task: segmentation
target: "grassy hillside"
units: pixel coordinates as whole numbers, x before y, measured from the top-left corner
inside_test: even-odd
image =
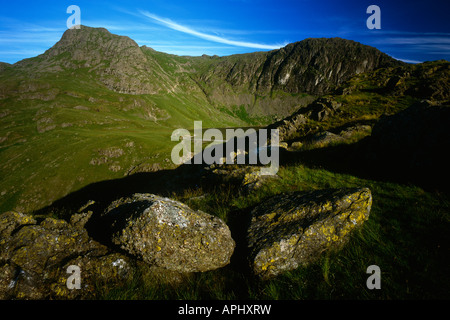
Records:
[[[171,167],[170,152],[175,143],[170,141],[171,132],[176,128],[192,128],[194,120],[203,119],[203,127],[214,127],[248,125],[245,121],[210,107],[202,97],[183,93],[168,95],[134,95],[114,93],[84,76],[82,69],[75,77],[70,74],[43,75],[37,80],[21,80],[19,86],[27,87],[27,91],[20,94],[20,98],[6,98],[1,101],[0,136],[1,179],[0,186],[1,202],[0,207],[2,211],[13,209],[28,211],[48,204],[74,190],[93,182],[120,177],[152,166],[156,168]],[[0,80],[5,86],[10,85],[9,75],[4,73]],[[120,150],[115,153],[107,150]]]
[[[0,205],[0,211],[12,210],[31,211],[47,205],[61,197],[93,182],[121,177],[140,171],[148,171],[171,167],[170,152],[174,143],[170,141],[171,132],[177,128],[192,128],[194,120],[203,120],[203,127],[230,127],[268,124],[277,118],[283,117],[312,101],[314,97],[304,87],[283,87],[278,80],[287,71],[300,78],[303,69],[287,70],[304,58],[315,59],[313,66],[317,79],[309,78],[304,81],[320,81],[323,71],[331,75],[330,70],[337,66],[335,59],[325,66],[326,57],[321,56],[331,49],[348,45],[350,49],[365,53],[360,57],[367,60],[361,70],[341,67],[342,79],[334,75],[327,85],[347,79],[353,72],[378,67],[382,64],[399,64],[375,49],[341,39],[319,39],[291,45],[280,51],[262,52],[224,57],[181,57],[162,53],[146,47],[140,47],[130,38],[112,34],[105,29],[83,27],[79,30],[67,30],[60,41],[42,55],[21,61],[13,65],[3,64],[0,69]]]
[[[0,81],[3,95],[0,101],[0,173],[2,177],[0,184],[1,199],[0,204],[1,211],[12,209],[28,211],[44,206],[74,190],[93,182],[120,177],[141,170],[147,170],[153,165],[154,169],[171,166],[170,151],[174,144],[169,139],[174,128],[192,128],[194,120],[203,120],[203,127],[215,127],[248,125],[245,121],[210,106],[205,98],[200,94],[181,92],[171,94],[135,95],[114,92],[104,87],[84,68],[54,73],[40,73],[37,79],[11,68],[0,75]],[[109,149],[121,150],[115,154],[107,155]]]

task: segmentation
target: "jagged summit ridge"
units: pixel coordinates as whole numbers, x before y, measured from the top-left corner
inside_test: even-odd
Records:
[[[235,60],[223,59],[215,68],[208,71],[202,76],[205,81],[213,83],[215,78],[225,80],[233,86],[247,86],[249,91],[264,94],[276,90],[280,90],[292,93],[307,92],[313,94],[322,94],[356,74],[362,73],[383,67],[398,65],[403,63],[388,56],[377,49],[354,41],[338,38],[310,38],[299,42],[292,43],[280,49],[269,52],[235,56]]]
[[[337,38],[311,38],[289,44],[280,49],[276,50],[212,58],[206,57],[181,57],[158,52],[145,46],[140,47],[135,41],[126,36],[114,35],[104,28],[94,28],[82,25],[80,29],[68,29],[55,45],[40,56],[18,62],[15,67],[26,69],[26,72],[58,72],[85,69],[109,89],[118,93],[139,94],[156,94],[201,92],[214,104],[230,107],[243,105],[249,113],[264,115],[290,112],[297,101],[291,102],[288,106],[276,104],[260,105],[256,102],[257,97],[266,96],[279,91],[291,94],[305,93],[316,95],[323,94],[355,75],[383,67],[402,65],[402,63],[381,52],[377,49],[354,41]]]

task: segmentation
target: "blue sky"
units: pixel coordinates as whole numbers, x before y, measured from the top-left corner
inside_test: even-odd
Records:
[[[105,27],[112,33],[129,36],[140,45],[146,45],[160,51],[181,55],[226,55],[274,49],[309,37],[339,37],[353,40],[373,46],[394,57],[409,62],[418,62],[441,59],[450,60],[450,0],[409,1],[361,0],[334,1],[328,0],[282,0],[276,1],[254,0],[232,0],[158,1],[154,0],[100,1],[27,1],[2,1],[0,12],[0,61],[11,63],[43,53],[57,42],[67,28],[66,22],[70,15],[66,11],[69,5],[78,5],[81,10],[81,24],[94,27]],[[373,4],[381,8],[381,29],[368,30],[366,22],[370,15],[366,13],[367,7]]]

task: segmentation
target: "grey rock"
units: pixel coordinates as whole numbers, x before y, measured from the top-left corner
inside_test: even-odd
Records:
[[[255,274],[263,279],[268,279],[287,271],[295,269],[300,266],[305,266],[317,260],[325,250],[338,249],[347,241],[352,230],[362,225],[369,217],[372,201],[371,191],[365,187],[360,189],[321,190],[305,193],[294,192],[275,196],[254,208],[251,213],[251,221],[247,235],[249,250],[249,259],[251,268]]]
[[[108,248],[90,238],[86,230],[77,225],[72,225],[63,220],[47,218],[39,222],[31,216],[15,212],[7,212],[0,215],[0,299],[85,299],[94,297],[97,286],[102,283],[119,284],[133,274],[134,267],[132,261],[124,255],[110,251]],[[79,290],[72,290],[67,287],[66,282],[70,274],[67,274],[67,268],[71,265],[79,266],[82,286]]]
[[[184,204],[180,202],[150,194],[136,194],[131,197],[118,200],[112,203],[106,211],[103,217],[106,225],[111,225],[111,238],[112,242],[134,256],[150,264],[170,270],[186,273],[191,272],[201,272],[220,268],[228,264],[234,250],[235,244],[228,227],[221,219],[200,211],[194,211]]]

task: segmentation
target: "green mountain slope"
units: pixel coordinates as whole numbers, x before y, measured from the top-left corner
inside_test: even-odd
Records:
[[[59,42],[43,54],[11,65],[0,64],[0,211],[10,210],[31,211],[47,205],[67,194],[94,182],[126,176],[137,172],[171,168],[170,152],[176,142],[169,141],[172,131],[177,128],[192,128],[194,120],[203,120],[203,127],[226,127],[270,124],[275,118],[281,118],[312,101],[316,95],[324,93],[349,79],[352,75],[388,66],[404,65],[373,48],[343,39],[309,39],[278,50],[225,57],[181,57],[158,52],[146,47],[140,47],[130,38],[112,34],[105,29],[84,27],[79,30],[67,30]]]

